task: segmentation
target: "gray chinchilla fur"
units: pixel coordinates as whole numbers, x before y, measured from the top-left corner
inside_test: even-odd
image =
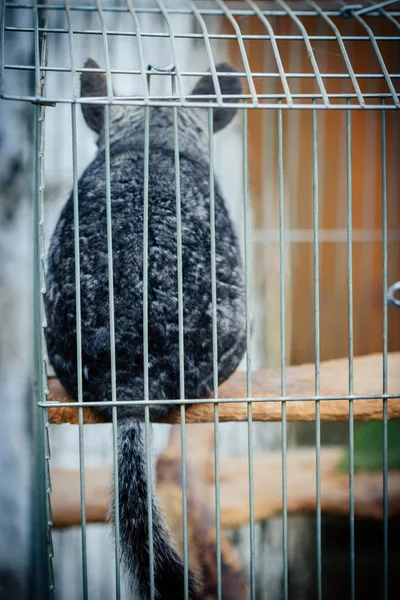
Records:
[[[117,402],[144,398],[143,321],[143,224],[145,107],[110,105],[109,110],[113,277],[114,293],[116,386]],[[177,409],[175,400],[180,400],[177,235],[174,136],[174,113],[172,106],[149,108],[148,235],[148,363],[150,400],[171,400],[171,404],[155,405],[150,408],[151,419],[155,419]],[[188,107],[177,109],[181,201],[184,353],[184,386],[186,399],[209,397],[213,389],[211,247],[208,112],[205,108]],[[105,120],[105,105],[82,104],[86,124],[99,135],[97,154],[78,182],[83,401],[108,401],[112,400],[107,236]],[[141,600],[150,596],[146,467],[142,423],[145,409],[139,405],[118,407],[118,459],[121,559]],[[76,292],[74,240],[74,205],[72,194],[62,212],[52,238],[47,261],[46,334],[49,357],[59,379],[69,394],[77,398]],[[219,187],[215,181],[215,245],[219,384],[227,379],[237,367],[245,351],[246,337],[244,280],[238,241]],[[154,582],[157,598],[164,600],[184,600],[183,562],[175,550],[152,490],[154,554]],[[81,94],[86,97],[107,96],[107,88],[104,73],[84,71],[81,78]],[[241,94],[241,84],[230,65],[220,64],[216,71],[233,73],[218,79],[223,94]],[[236,109],[220,107],[213,110],[214,133],[229,124]],[[192,94],[203,95],[216,94],[210,74],[199,81]],[[189,573],[189,599],[200,599],[195,577]],[[106,406],[93,409],[109,417],[112,409]],[[98,69],[97,63],[89,59],[86,68]]]

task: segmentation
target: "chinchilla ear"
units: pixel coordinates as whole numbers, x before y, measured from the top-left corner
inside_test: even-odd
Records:
[[[213,113],[213,125],[214,133],[223,129],[229,124],[237,112],[237,108],[214,108]],[[240,77],[233,76],[219,76],[218,79],[222,96],[229,95],[236,96],[242,94],[242,87]],[[211,74],[202,77],[192,91],[190,95],[215,95],[215,88]],[[236,73],[236,70],[228,63],[221,63],[216,66],[216,72],[231,73]],[[237,101],[237,98],[232,98],[232,101]],[[229,100],[224,98],[225,101]]]
[[[83,72],[81,76],[81,97],[107,97],[107,81],[104,73],[94,72]],[[104,105],[98,104],[82,104],[82,111],[86,122],[89,127],[98,134],[100,134],[104,126]],[[100,69],[99,65],[93,60],[89,58],[85,63],[84,68],[91,69]]]

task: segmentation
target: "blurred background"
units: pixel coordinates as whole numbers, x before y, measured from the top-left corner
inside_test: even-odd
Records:
[[[1,439],[0,468],[0,592],[5,599],[30,598],[32,504],[37,481],[32,476],[32,461],[39,450],[34,442],[34,407],[30,381],[33,349],[32,324],[34,107],[26,102],[2,101],[0,107],[0,351]],[[278,110],[248,110],[248,168],[251,215],[251,306],[255,324],[252,345],[252,369],[280,366]],[[283,146],[286,356],[288,366],[314,362],[313,211],[313,171],[312,110],[283,110]],[[382,116],[380,111],[351,111],[352,151],[354,354],[360,356],[382,351]],[[317,149],[319,185],[320,315],[321,361],[348,356],[346,111],[340,110],[317,110]],[[45,235],[46,244],[72,186],[71,106],[60,103],[45,110]],[[215,169],[243,244],[243,116],[239,113],[232,125],[215,138]],[[315,516],[291,515],[288,522],[290,599],[296,600],[317,598]],[[388,285],[400,279],[400,223],[399,182],[400,120],[398,111],[386,111],[386,149],[388,232]],[[349,598],[349,517],[322,516],[322,535],[324,598]],[[256,525],[256,564],[257,600],[282,598],[282,520],[277,516]],[[308,99],[318,90],[307,51],[293,20],[286,15],[268,19],[279,39],[279,49],[292,93]],[[376,599],[382,597],[382,520],[365,518],[356,522],[356,568],[359,597]],[[53,529],[56,599],[79,600],[82,596],[82,564],[80,527]],[[269,95],[283,92],[270,42],[251,37],[267,33],[258,16],[237,16],[252,73],[271,74],[254,79],[257,93]],[[88,571],[90,598],[113,599],[115,584],[111,528],[101,523],[88,525]],[[362,92],[375,95],[376,104],[382,103],[379,94],[387,91],[371,42],[367,40],[347,41],[346,48]],[[46,93],[51,97],[72,95],[68,35],[48,34],[48,67]],[[334,95],[353,92],[337,41],[313,41],[314,54],[334,105]],[[141,31],[164,35],[143,37],[145,62],[164,67],[173,62],[165,19],[154,11],[139,14]],[[241,72],[243,65],[232,25],[225,16],[205,15],[208,32],[228,34],[210,41],[215,62],[227,59]],[[51,427],[51,468],[78,469],[78,429],[65,425]],[[87,468],[111,464],[111,429],[109,425],[85,426],[85,458]],[[32,32],[10,31],[5,31],[5,65],[34,65],[34,37]],[[137,48],[134,38],[115,34],[109,37],[111,70],[140,69]],[[177,47],[181,71],[207,71],[209,64],[203,38],[178,38]],[[247,424],[221,424],[221,456],[247,456]],[[76,66],[81,67],[89,56],[104,67],[104,53],[99,34],[73,34]],[[259,423],[254,425],[254,450],[263,453],[281,449],[281,424]],[[5,89],[12,94],[34,93],[34,70],[5,68]],[[96,152],[95,139],[78,113],[78,162],[81,173]],[[315,424],[288,424],[289,448],[315,445]],[[322,444],[348,444],[348,424],[321,423]],[[245,526],[230,532],[247,576],[249,572],[249,528]],[[396,306],[388,305],[388,350],[400,350],[400,312]],[[140,75],[112,75],[117,95],[142,94]],[[71,11],[73,30],[100,30],[99,18],[96,12]],[[201,33],[200,25],[192,14],[170,14],[175,33]],[[104,12],[107,29],[116,33],[134,29],[125,12]],[[389,73],[399,73],[400,54],[388,40],[379,45]],[[6,26],[32,28],[32,10],[7,10]],[[332,32],[322,18],[302,17],[308,34],[322,37]],[[398,518],[390,519],[390,578],[400,554],[393,541],[400,531]],[[353,19],[335,19],[343,36],[362,36],[360,25]],[[395,36],[396,26],[386,18],[372,21],[375,36]],[[168,442],[169,426],[157,425],[153,434],[156,455]],[[48,27],[67,28],[66,12],[50,9]],[[168,77],[154,77],[151,88],[161,95],[170,93]],[[107,6],[126,6],[122,1],[108,0]],[[185,77],[188,92],[196,78]],[[88,0],[80,0],[80,5],[94,5]]]

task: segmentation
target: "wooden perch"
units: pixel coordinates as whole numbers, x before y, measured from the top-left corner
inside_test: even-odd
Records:
[[[354,358],[354,393],[359,396],[368,395],[379,395],[382,391],[382,354],[373,354]],[[348,394],[348,359],[336,359],[320,363],[320,395],[331,396],[340,396]],[[286,384],[287,396],[301,397],[313,397],[315,393],[315,367],[313,363],[297,366],[288,366],[286,372]],[[59,402],[60,406],[49,408],[50,423],[78,423],[78,411],[76,407],[63,407],[62,403],[73,401],[65,392],[57,379],[50,378],[48,400]],[[279,397],[281,393],[280,369],[263,369],[252,374],[252,398],[268,398]],[[347,400],[320,400],[321,419],[325,421],[347,421],[349,414],[349,404]],[[368,400],[354,401],[354,418],[359,421],[382,420],[382,399]],[[219,398],[247,398],[246,373],[237,372],[219,388]],[[307,401],[287,401],[286,406],[287,421],[315,421],[315,402]],[[280,421],[282,417],[282,406],[280,402],[254,402],[252,408],[254,421]],[[247,402],[219,404],[219,421],[247,421]],[[186,422],[191,423],[213,422],[214,418],[214,405],[209,403],[188,406],[186,410]],[[388,393],[400,393],[400,351],[388,354]],[[83,423],[101,423],[105,420],[88,406],[83,409]],[[400,419],[400,398],[388,400],[388,419]],[[162,422],[180,423],[180,416],[177,411]]]
[[[247,456],[220,460],[220,473],[221,527],[229,529],[236,528],[249,523],[249,481]],[[295,448],[287,452],[287,509],[289,514],[315,513],[316,508],[316,467],[315,448]],[[261,521],[276,515],[280,515],[282,511],[282,455],[280,450],[254,457],[254,513],[256,521]],[[349,474],[338,471],[337,466],[343,454],[343,447],[322,447],[321,452],[321,509],[324,514],[349,515]],[[80,524],[79,471],[54,470],[52,474],[52,509],[54,526],[59,527]],[[383,494],[382,471],[370,472],[359,472],[355,474],[355,516],[382,519]],[[109,482],[111,478],[111,468],[86,469],[86,517],[89,522],[105,521],[109,495]],[[164,468],[170,458],[167,450],[160,458],[158,465],[158,490],[167,514],[171,514],[169,507],[175,501],[179,520],[181,516],[180,491],[174,490],[165,482],[163,474]],[[389,471],[388,482],[388,511],[391,516],[400,514],[400,470]],[[206,500],[207,510],[214,510],[215,487],[213,466],[208,463],[202,495]],[[204,449],[209,447],[203,425],[193,425],[187,427],[198,428]],[[190,463],[192,451],[188,446],[188,460]],[[192,429],[187,437],[188,443],[193,434]],[[193,461],[189,474],[189,482],[194,465]],[[171,458],[176,461],[177,456],[173,454]],[[190,491],[189,499],[194,497]]]

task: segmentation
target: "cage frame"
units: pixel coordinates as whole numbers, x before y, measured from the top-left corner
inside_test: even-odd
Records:
[[[112,401],[106,404],[112,407],[112,419],[114,469],[118,483],[118,468],[116,459],[117,406],[120,405],[116,398],[115,327],[113,309],[113,261],[111,231],[110,139],[109,107],[115,104],[145,107],[144,231],[148,226],[149,111],[152,106],[170,106],[174,115],[175,181],[177,182],[179,335],[181,352],[180,405],[183,505],[185,589],[188,589],[186,468],[185,439],[186,405],[207,402],[214,406],[218,598],[222,598],[220,537],[219,457],[220,440],[218,430],[220,405],[238,401],[237,398],[219,398],[217,369],[215,239],[211,249],[214,360],[214,399],[184,399],[182,302],[182,250],[180,240],[179,141],[178,142],[177,111],[188,106],[208,109],[209,157],[210,157],[210,226],[215,235],[212,109],[223,105],[226,107],[241,107],[243,144],[244,270],[246,279],[246,330],[248,352],[246,360],[246,397],[248,423],[249,497],[250,496],[250,587],[252,600],[255,598],[255,522],[254,523],[252,480],[253,479],[253,404],[259,402],[281,402],[282,468],[283,597],[288,598],[287,470],[287,402],[308,401],[315,403],[318,598],[322,598],[322,548],[321,548],[321,401],[347,400],[349,405],[351,598],[355,597],[355,543],[354,543],[354,400],[382,400],[383,417],[384,581],[383,598],[388,599],[388,446],[387,446],[388,401],[400,398],[400,393],[388,393],[386,111],[400,109],[400,99],[392,80],[400,78],[400,74],[389,73],[377,42],[388,40],[400,42],[400,12],[387,10],[385,1],[362,9],[337,1],[341,9],[324,10],[324,2],[304,1],[306,8],[294,9],[284,1],[258,2],[246,0],[246,9],[230,8],[230,3],[214,0],[219,9],[207,10],[197,6],[205,3],[187,0],[188,9],[168,9],[163,0],[156,0],[157,8],[134,8],[131,0],[126,0],[126,7],[102,7],[100,0],[96,0],[96,6],[73,6],[66,0],[65,5],[35,2],[32,5],[4,2],[1,14],[0,98],[35,104],[35,370],[39,437],[42,440],[42,459],[37,466],[45,497],[38,498],[42,524],[45,525],[38,559],[43,559],[43,549],[46,548],[46,570],[38,589],[46,590],[46,597],[55,597],[51,542],[49,411],[61,407],[57,401],[48,401],[47,357],[45,352],[43,296],[45,293],[44,215],[44,120],[47,107],[66,102],[71,108],[71,128],[73,134],[73,198],[75,212],[75,255],[79,256],[77,137],[76,107],[84,103],[105,104],[106,201],[112,361]],[[249,109],[269,109],[278,113],[281,394],[274,397],[252,398],[250,331],[249,229],[247,117]],[[352,166],[351,166],[352,112],[357,109],[379,111],[381,116],[382,157],[382,393],[361,396],[354,392],[353,345]],[[312,112],[312,140],[313,140],[313,262],[314,262],[315,395],[288,397],[286,389],[285,310],[285,247],[284,247],[285,206],[284,205],[283,112],[285,109],[307,110]],[[348,394],[329,396],[320,393],[318,110],[340,110],[346,113],[347,284],[348,284]],[[206,74],[205,72],[180,72],[170,14],[193,14],[203,33],[186,35],[189,39],[204,38],[214,81],[217,79],[210,42],[213,39],[237,39],[245,68],[240,74],[248,83],[250,92],[225,103],[218,85],[212,102],[200,98],[188,102],[183,92],[183,77]],[[172,77],[172,93],[161,99],[150,95],[150,80],[155,67],[145,66],[141,39],[154,34],[141,31],[139,15],[143,13],[156,12],[164,17],[175,61],[175,73],[158,71],[158,75]],[[373,95],[361,93],[358,80],[364,76],[354,73],[344,42],[352,41],[354,36],[342,36],[332,18],[350,14],[366,32],[356,39],[372,42],[382,73],[375,76],[385,80],[390,92]],[[77,76],[86,70],[75,65],[73,35],[100,35],[104,51],[108,92],[107,98],[84,99],[79,96]],[[319,92],[303,99],[290,92],[289,80],[300,75],[284,72],[277,43],[282,38],[303,41],[308,50],[314,73],[304,74],[318,82]],[[84,458],[79,260],[76,262],[77,343],[78,343],[78,402],[64,402],[63,407],[76,408],[79,422],[80,489],[81,489],[83,597],[88,598]],[[235,19],[236,16],[257,15],[268,32],[256,38],[270,40],[279,73],[251,73],[243,41],[253,38],[242,33]],[[310,42],[337,40],[348,72],[342,77],[351,80],[354,93],[329,97],[323,81],[333,75],[320,72]],[[145,406],[147,484],[152,487],[151,460],[150,402],[148,398],[148,247],[143,243],[144,365],[145,396],[123,404],[140,404]],[[140,71],[111,70],[107,36],[135,36],[140,56]],[[34,35],[35,65],[7,65],[4,61],[5,31],[28,31]],[[67,34],[70,48],[70,69],[49,67],[46,62],[46,36],[50,33]],[[7,94],[4,73],[8,70],[31,71],[35,76],[35,95]],[[47,72],[66,71],[72,73],[73,97],[48,97],[44,91]],[[116,97],[112,90],[112,74],[140,75],[144,87],[143,97]],[[74,30],[71,23],[71,11],[97,11],[102,27],[98,30]],[[263,98],[257,94],[252,77],[279,77],[285,93]],[[104,12],[125,12],[131,15],[135,31],[108,31],[104,20]],[[13,28],[5,24],[6,9],[33,10],[34,24],[32,28]],[[299,36],[277,36],[267,17],[288,15],[299,27]],[[374,36],[364,17],[377,16],[389,20],[399,30],[398,36]],[[235,30],[235,34],[209,34],[203,16],[226,16]],[[332,36],[309,36],[300,17],[314,16],[322,18],[332,31]],[[69,27],[62,30],[52,30],[43,19],[49,10],[65,10]],[[121,598],[119,537],[117,533],[115,542],[116,597]],[[150,565],[153,564],[150,499],[148,504]],[[114,491],[116,529],[118,533],[118,484]],[[367,98],[381,100],[380,105],[368,103]],[[85,403],[86,408],[106,403]]]

